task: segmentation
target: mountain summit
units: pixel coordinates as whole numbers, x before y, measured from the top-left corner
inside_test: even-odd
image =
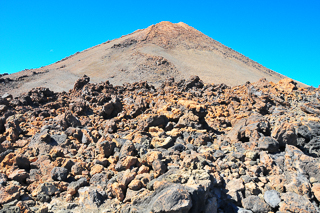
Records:
[[[71,89],[73,84],[77,79],[85,74],[90,76],[92,82],[100,83],[99,82],[108,80],[115,85],[121,85],[126,82],[131,83],[138,81],[147,81],[157,86],[169,77],[173,77],[177,80],[185,79],[192,75],[197,75],[207,83],[223,83],[233,86],[242,84],[248,81],[256,81],[261,78],[265,78],[269,81],[277,82],[285,76],[268,69],[245,56],[214,40],[195,29],[182,22],[175,24],[165,21],[134,32],[121,38],[106,42],[70,56],[50,65],[37,69],[23,71],[1,78],[7,78],[6,84],[1,86],[0,93],[7,92],[16,95],[29,90],[35,87],[47,87],[57,92]]]

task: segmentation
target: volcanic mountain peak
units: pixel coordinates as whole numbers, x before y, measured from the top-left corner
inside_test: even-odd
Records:
[[[175,24],[167,21],[163,21],[155,25],[152,25],[147,28],[136,33],[135,37],[134,37],[137,41],[145,43],[151,43],[155,44],[164,48],[172,48],[178,46],[176,45],[181,45],[188,46],[188,48],[197,48],[200,46],[204,48],[208,46],[208,42],[211,43],[214,41],[199,31],[188,25],[182,22],[177,23]],[[189,45],[194,44],[191,46]]]
[[[181,22],[176,24],[170,23],[172,22],[164,21],[166,22],[161,22],[155,25],[152,25],[145,29],[145,30],[148,34],[148,36],[149,38],[161,36],[167,36],[171,38],[175,38],[182,34],[189,34],[196,33],[198,34],[200,32],[186,24]]]
[[[265,77],[268,81],[277,82],[285,76],[275,72],[263,66],[243,55],[231,49],[207,36],[190,26],[182,22],[174,24],[170,22],[165,21],[134,32],[122,37],[93,47],[65,58],[53,64],[37,69],[24,71],[0,78],[0,82],[4,82],[5,84],[0,85],[0,93],[10,93],[15,96],[28,91],[35,87],[47,87],[54,91],[60,92],[71,89],[74,81],[85,74],[91,77],[91,82],[98,83],[109,80],[114,85],[121,85],[124,83],[131,83],[139,81],[147,81],[156,86],[160,86],[168,77],[174,77],[176,81],[188,78],[193,75],[197,75],[207,83],[223,83],[232,86],[243,84],[248,81],[253,82]]]

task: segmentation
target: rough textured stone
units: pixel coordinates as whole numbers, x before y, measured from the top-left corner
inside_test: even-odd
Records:
[[[165,212],[179,213],[216,212],[315,212],[319,203],[320,163],[320,118],[320,88],[303,88],[287,90],[283,87],[283,83],[275,84],[264,79],[230,88],[223,84],[204,84],[198,77],[177,81],[171,78],[163,82],[162,86],[155,88],[146,82],[131,83],[120,86],[112,86],[109,81],[91,84],[86,76],[77,82],[73,90],[67,92],[55,93],[45,88],[36,88],[19,97],[8,97],[0,100],[0,208],[7,209],[19,204],[22,212],[120,212],[124,213]],[[170,61],[143,53],[137,53],[134,57],[139,57],[144,66],[164,70],[170,66]],[[113,51],[119,51],[137,42],[125,39],[119,40],[119,46],[114,46]],[[148,39],[156,35],[150,34]]]
[[[90,209],[95,208],[101,205],[103,201],[103,197],[101,195],[96,189],[89,187],[83,187],[78,190],[79,196],[79,203],[85,207],[85,208]]]
[[[244,187],[242,179],[234,179],[227,183],[226,188],[226,194],[229,195],[230,199],[231,199],[237,203],[240,204],[242,199],[243,199],[243,194],[245,187]]]
[[[269,205],[264,202],[265,201],[261,199],[257,196],[252,195],[242,200],[242,204],[244,208],[250,210],[255,213],[258,213],[269,212],[267,211],[271,210]]]
[[[156,196],[151,199],[149,209],[154,212],[179,212],[184,213],[182,212],[187,212],[191,209],[192,205],[192,200],[187,190],[183,187],[180,185],[173,185],[171,186],[166,188],[157,193]]]
[[[78,180],[70,183],[68,186],[67,192],[72,195],[76,194],[81,187],[89,185],[88,184],[87,179],[83,177],[84,178],[81,178]]]
[[[105,141],[103,141],[97,144],[97,145],[99,148],[99,152],[105,156],[105,157],[109,157],[112,153],[113,154],[114,149],[116,146],[117,145],[113,142]]]
[[[2,205],[11,201],[16,200],[14,199],[19,199],[20,195],[19,190],[20,186],[13,182],[11,182],[4,187],[0,187],[0,205]]]
[[[24,183],[29,176],[29,174],[23,169],[19,169],[15,170],[7,177],[13,180],[18,181],[20,183]]]
[[[265,202],[271,206],[272,208],[276,208],[279,204],[281,201],[280,197],[278,192],[274,190],[269,190],[264,193],[264,198]]]
[[[280,203],[280,207],[279,210],[282,211],[288,211],[297,213],[300,212],[317,212],[317,210],[309,200],[303,196],[297,194],[292,192],[288,192],[286,193],[281,195],[281,199],[284,201]]]
[[[83,88],[84,86],[90,82],[90,78],[88,76],[84,75],[83,77],[78,79],[75,83],[74,86],[74,90],[78,90]]]
[[[31,193],[33,197],[35,197],[41,194],[44,194],[50,196],[54,195],[58,190],[59,192],[59,189],[52,183],[41,183],[43,184],[39,184],[37,188]]]
[[[286,144],[296,146],[297,144],[297,136],[295,127],[291,124],[287,123],[283,123],[283,124],[275,128],[272,133],[272,137],[276,139],[279,143],[280,148],[281,147],[285,147]]]
[[[259,142],[258,148],[261,150],[268,151],[270,153],[275,153],[279,151],[279,142],[275,140],[271,137],[263,137],[259,139],[258,144]]]
[[[51,176],[53,180],[62,181],[66,181],[67,179],[68,174],[69,172],[66,168],[60,167],[55,167],[51,172]]]
[[[316,183],[314,184],[313,185],[312,190],[315,196],[320,203],[320,183]]]

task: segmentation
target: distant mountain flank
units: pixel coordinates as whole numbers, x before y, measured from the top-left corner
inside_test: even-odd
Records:
[[[224,83],[231,86],[242,84],[248,81],[253,82],[265,77],[269,81],[277,82],[286,77],[269,69],[241,54],[207,36],[190,26],[182,22],[175,24],[165,21],[141,30],[138,30],[121,38],[106,42],[65,58],[53,64],[36,69],[23,71],[13,74],[0,77],[1,82],[0,91],[3,94],[7,92],[16,96],[33,88],[38,87],[46,87],[56,92],[67,91],[72,88],[73,83],[80,77],[84,75],[89,75],[92,83],[100,83],[108,80],[114,85],[121,85],[124,83],[131,83],[139,81],[146,81],[156,86],[158,86],[168,78],[172,77],[177,80],[188,78],[193,75],[197,75],[207,83]]]

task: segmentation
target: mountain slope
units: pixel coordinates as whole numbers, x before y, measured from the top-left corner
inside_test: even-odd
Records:
[[[183,23],[174,24],[169,22],[162,22],[142,30],[138,30],[130,34],[114,40],[106,42],[68,57],[48,66],[33,70],[28,70],[7,76],[5,77],[13,80],[0,88],[1,93],[8,92],[14,95],[21,93],[40,86],[47,87],[55,91],[70,90],[76,79],[85,74],[90,76],[92,82],[100,83],[99,82],[108,80],[115,85],[121,85],[126,82],[130,83],[142,80],[158,85],[171,75],[177,80],[187,78],[191,75],[197,75],[207,83],[224,83],[232,86],[245,83],[247,81],[256,81],[263,77],[270,81],[277,82],[285,76],[268,69],[235,51],[210,38],[199,31]]]

